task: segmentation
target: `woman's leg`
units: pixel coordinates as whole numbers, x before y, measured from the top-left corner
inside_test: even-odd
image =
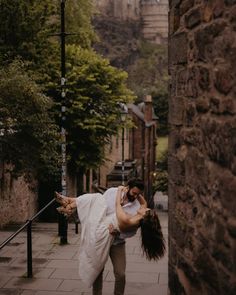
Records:
[[[68,217],[71,215],[76,207],[76,198],[67,197],[62,195],[57,192],[55,192],[55,199],[58,203],[62,205],[62,206],[57,208],[57,211],[62,214],[63,214]]]
[[[76,198],[67,197],[62,195],[57,192],[55,192],[55,198],[58,203],[62,205],[62,207],[66,207],[65,208],[70,205],[71,209],[76,208]]]
[[[67,217],[69,217],[73,212],[73,210],[69,207],[65,207],[61,206],[61,207],[56,208],[57,211]]]

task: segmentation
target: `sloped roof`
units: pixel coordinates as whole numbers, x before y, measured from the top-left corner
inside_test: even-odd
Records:
[[[143,121],[144,121],[144,114],[145,108],[145,104],[146,103],[142,102],[137,105],[133,104],[127,104],[129,110],[130,108],[134,114]],[[154,111],[154,108],[152,108],[152,120],[158,120],[158,117],[156,115]]]
[[[140,119],[143,121],[144,121],[144,114],[137,105],[133,104],[127,104],[129,110],[130,108],[134,114]]]

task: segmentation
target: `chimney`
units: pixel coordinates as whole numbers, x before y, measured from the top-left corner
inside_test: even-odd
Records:
[[[145,107],[144,110],[144,118],[146,122],[152,121],[153,117],[152,119],[153,114],[152,107],[152,96],[150,95],[146,95],[144,98]]]

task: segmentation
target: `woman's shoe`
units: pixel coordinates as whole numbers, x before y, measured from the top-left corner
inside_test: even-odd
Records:
[[[73,212],[70,206],[71,205],[69,205],[65,207],[63,206],[56,208],[57,211],[62,214],[66,217],[69,217],[72,213]]]
[[[65,197],[57,192],[55,192],[55,197],[56,201],[64,207],[65,207],[69,204],[69,200]]]

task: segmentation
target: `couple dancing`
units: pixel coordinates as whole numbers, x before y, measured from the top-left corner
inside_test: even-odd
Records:
[[[165,251],[165,244],[159,220],[156,211],[148,208],[142,193],[144,186],[141,180],[137,179],[131,179],[126,186],[113,187],[107,190],[103,195],[99,193],[94,193],[84,194],[76,198],[65,197],[57,193],[55,194],[56,201],[60,203],[61,207],[57,208],[59,213],[69,216],[76,207],[81,224],[81,235],[79,257],[79,275],[86,285],[90,287],[93,286],[93,294],[96,295],[102,294],[102,276],[105,264],[110,254],[114,270],[115,280],[115,287],[114,294],[119,295],[124,294],[125,282],[125,269],[126,265],[125,250],[125,238],[133,236],[139,227],[141,232],[141,246],[145,255],[148,260],[157,260],[163,256]]]

